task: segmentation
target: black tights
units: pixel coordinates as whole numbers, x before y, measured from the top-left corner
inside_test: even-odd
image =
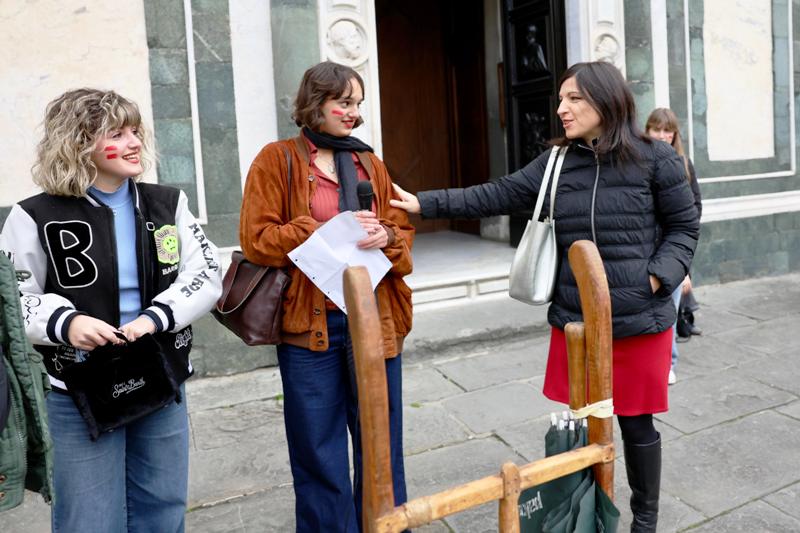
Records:
[[[654,442],[660,437],[654,426],[652,413],[632,416],[618,416],[618,421],[622,436],[623,442],[630,444],[646,445]]]

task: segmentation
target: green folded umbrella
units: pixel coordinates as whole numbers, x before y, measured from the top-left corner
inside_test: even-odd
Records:
[[[616,532],[620,513],[605,493],[594,481],[591,467],[580,471],[522,491],[519,498],[520,526],[521,533],[562,533]],[[588,431],[581,421],[573,421],[574,429],[570,429],[569,421],[559,421],[553,415],[553,423],[545,436],[545,453],[547,457],[585,446],[588,440]]]

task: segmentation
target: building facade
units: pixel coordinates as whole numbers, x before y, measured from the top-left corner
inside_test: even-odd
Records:
[[[569,63],[599,59],[611,61],[624,72],[636,96],[641,123],[653,107],[670,107],[678,114],[687,148],[697,170],[704,198],[702,237],[693,271],[697,283],[713,283],[800,270],[800,178],[797,171],[796,46],[800,45],[800,27],[794,23],[800,0],[356,0],[131,0],[110,8],[97,0],[8,0],[0,3],[0,134],[3,169],[0,173],[0,221],[15,202],[35,192],[29,176],[45,104],[67,89],[83,86],[112,88],[138,102],[155,133],[160,162],[145,178],[183,188],[209,236],[226,252],[236,248],[241,191],[250,162],[263,144],[298,133],[290,117],[294,92],[305,69],[325,58],[353,66],[366,81],[365,123],[355,132],[383,157],[394,179],[410,191],[477,184],[520,167],[541,151],[560,128],[555,114],[558,76]],[[485,238],[514,242],[528,213],[479,221],[416,221],[420,232],[447,230],[479,233]],[[210,323],[198,335],[202,362],[196,365],[202,374],[228,371],[216,352],[230,352]],[[270,362],[273,354],[268,348],[242,354],[241,368]]]

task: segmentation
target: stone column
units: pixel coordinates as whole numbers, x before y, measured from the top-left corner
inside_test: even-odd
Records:
[[[354,135],[371,145],[380,158],[382,151],[382,142],[380,112],[380,99],[377,52],[377,39],[374,6],[373,0],[319,0],[319,29],[320,55],[323,59],[337,62],[354,68],[365,81],[365,100],[361,110],[364,121],[363,125],[354,130]]]
[[[623,0],[597,0],[589,2],[581,0],[566,0],[566,20],[568,64],[586,61],[604,60],[612,62],[622,71],[624,76],[626,72],[625,51],[624,9]]]

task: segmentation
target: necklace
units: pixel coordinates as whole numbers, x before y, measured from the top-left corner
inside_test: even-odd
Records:
[[[317,156],[317,161],[321,161],[326,164],[325,165],[328,173],[331,174],[336,174],[336,168],[335,164],[333,160],[328,160],[324,159],[321,157]]]

